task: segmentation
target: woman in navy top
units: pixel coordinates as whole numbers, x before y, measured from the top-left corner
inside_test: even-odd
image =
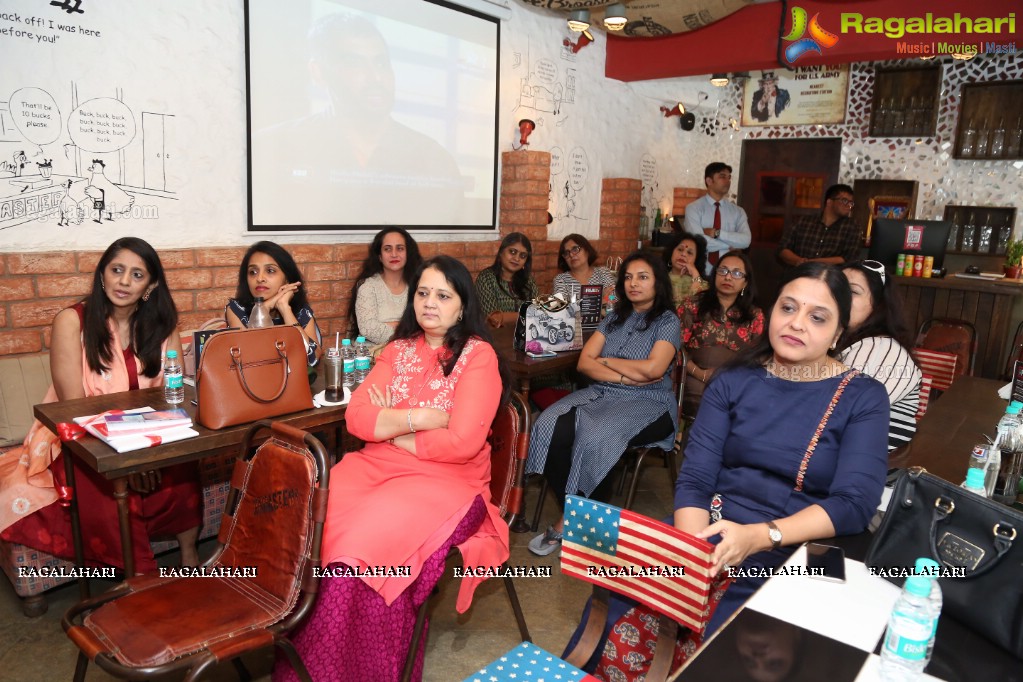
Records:
[[[779,566],[803,542],[864,531],[880,500],[887,468],[888,399],[882,384],[847,367],[833,357],[839,336],[849,324],[851,294],[847,280],[836,267],[810,262],[792,270],[784,281],[770,316],[767,335],[729,368],[716,374],[706,391],[685,451],[685,460],[676,485],[674,521],[677,527],[717,543],[713,557],[715,571],[729,566],[747,569]],[[719,627],[766,579],[740,577],[729,587],[708,626],[707,633]],[[826,412],[831,414],[811,453],[809,447]]]

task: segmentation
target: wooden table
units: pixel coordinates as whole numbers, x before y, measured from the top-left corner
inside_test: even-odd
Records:
[[[998,397],[997,392],[1006,382],[969,376],[956,377],[949,389],[936,400],[931,402],[910,445],[906,461],[907,466],[921,466],[933,474],[953,483],[959,483],[964,479],[972,446],[987,441],[986,436],[994,437],[996,425],[1009,402]]]
[[[506,326],[493,331],[495,349],[505,361],[514,378],[518,383],[518,389],[527,400],[531,381],[535,377],[555,374],[575,369],[581,351],[560,351],[555,357],[533,358],[522,351],[514,350],[513,345],[514,327]]]
[[[68,485],[74,488],[75,482],[71,456],[77,457],[84,465],[113,481],[114,496],[117,501],[125,573],[129,576],[135,575],[130,528],[128,475],[197,460],[225,452],[237,451],[249,426],[245,424],[217,430],[206,429],[196,422],[193,427],[200,436],[155,447],[120,453],[98,439],[88,435],[80,439],[63,444],[65,471]],[[50,430],[56,431],[56,424],[72,422],[74,418],[114,409],[133,409],[149,405],[159,409],[166,409],[162,387],[35,405],[34,415]],[[344,422],[345,406],[310,409],[273,418],[297,428],[306,430],[339,429]],[[72,530],[77,566],[85,566],[77,498],[73,496],[71,506]],[[184,408],[194,419],[196,409],[191,401],[195,399],[195,389],[186,385]],[[88,584],[82,579],[80,585],[83,598],[88,596]]]

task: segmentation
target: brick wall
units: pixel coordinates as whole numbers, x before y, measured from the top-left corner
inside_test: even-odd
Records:
[[[90,289],[94,269],[103,251],[65,251],[37,253],[0,253],[0,356],[48,351],[50,344],[50,326],[56,313],[80,300]],[[518,151],[503,154],[500,212],[501,235],[517,230],[529,236],[534,248],[534,272],[541,292],[551,292],[560,240],[546,240],[550,156],[545,152]],[[220,248],[163,249],[159,251],[180,316],[180,329],[190,329],[211,318],[222,316],[226,302],[235,292],[239,264],[248,246]],[[307,295],[325,336],[345,329],[352,284],[368,249],[367,244],[286,244],[302,270]],[[635,248],[639,224],[641,182],[635,179],[604,179],[601,203],[600,239],[593,241],[602,261],[609,256],[624,256]],[[420,247],[425,258],[444,253],[460,259],[474,275],[494,261],[498,242],[421,242]]]
[[[688,188],[676,187],[673,191],[673,198],[672,215],[679,215],[684,214],[686,206],[702,196],[706,193],[706,188]]]

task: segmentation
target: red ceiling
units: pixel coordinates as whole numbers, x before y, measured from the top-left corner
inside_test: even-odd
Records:
[[[847,0],[843,2],[816,0],[798,0],[788,3],[788,12],[782,27],[783,2],[750,5],[711,25],[694,31],[653,38],[623,38],[609,33],[605,76],[624,81],[633,81],[749,70],[779,68],[779,35],[787,34],[791,27],[791,9],[801,6],[811,18],[818,13],[821,27],[840,36],[836,45],[823,49],[823,53],[809,52],[795,62],[795,66],[888,60],[901,57],[896,48],[900,42],[912,44],[938,42],[979,44],[987,41],[1002,43],[1015,41],[1018,55],[1023,48],[1023,10],[1023,4],[1001,0],[979,0],[936,3],[932,0],[901,0],[897,4],[887,0]],[[928,11],[936,17],[951,17],[957,12],[968,18],[1004,17],[1015,11],[1015,32],[1011,33],[1004,28],[1000,34],[908,34],[899,39],[889,38],[882,34],[840,33],[841,13],[858,12],[865,17],[924,17]]]

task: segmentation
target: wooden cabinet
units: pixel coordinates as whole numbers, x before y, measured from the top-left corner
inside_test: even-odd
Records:
[[[958,205],[947,205],[944,210],[944,219],[952,223],[947,249],[947,253],[954,254],[1004,255],[1007,243],[1012,237],[1016,211],[1015,207],[1001,207]]]
[[[869,137],[927,137],[935,135],[941,80],[941,64],[923,66],[880,68],[875,69],[873,98],[869,128]]]
[[[961,101],[954,148],[954,157],[958,159],[1006,160],[1023,158],[1023,81],[1004,81],[1000,82],[972,83],[962,85]]]

